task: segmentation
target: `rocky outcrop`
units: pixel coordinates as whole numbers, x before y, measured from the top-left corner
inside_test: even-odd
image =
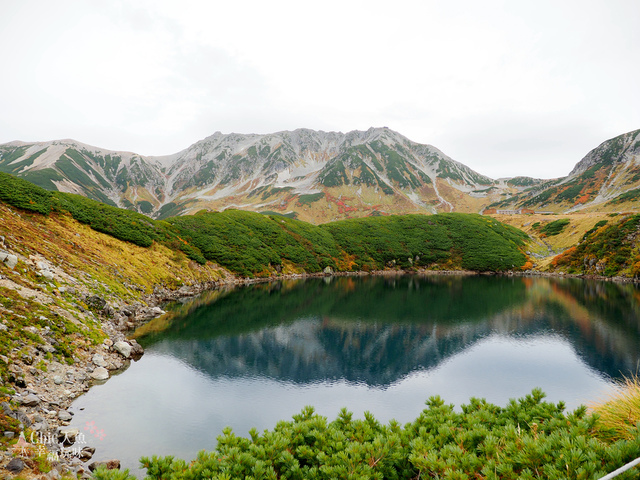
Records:
[[[336,187],[353,192],[354,196],[360,196],[362,188],[369,188],[372,199],[381,195],[395,197],[396,201],[384,203],[395,212],[422,210],[428,212],[451,209],[454,196],[438,189],[437,183],[446,183],[446,189],[453,188],[458,196],[475,205],[478,197],[498,197],[501,192],[514,190],[502,181],[495,181],[452,159],[433,146],[414,142],[399,133],[384,127],[344,133],[316,131],[304,128],[261,135],[215,133],[180,152],[162,157],[148,157],[126,152],[116,152],[69,140],[32,143],[13,142],[0,145],[0,165],[4,172],[19,176],[35,171],[49,179],[61,190],[96,198],[95,188],[119,206],[157,217],[168,212],[174,215],[211,206],[214,201],[209,192],[217,188],[216,198],[226,202],[235,197],[261,211],[267,203],[274,208],[287,207],[302,213],[308,205],[320,200],[316,207],[327,210],[336,207],[344,213],[356,211],[357,207],[332,206],[325,199],[323,192]],[[77,160],[76,166],[89,176],[69,176],[62,163],[70,155]],[[370,214],[372,205],[369,200],[359,205],[361,216]],[[302,203],[290,202],[290,193],[306,196]],[[138,200],[132,203],[127,195],[128,188],[136,189]],[[13,160],[4,164],[3,157]]]
[[[18,262],[18,257],[15,255],[4,251],[0,251],[0,262],[4,263],[5,266],[10,269],[14,269]]]
[[[14,458],[9,461],[9,463],[4,468],[13,474],[19,474],[25,468],[25,464],[23,460],[19,458]]]
[[[107,380],[109,377],[109,373],[107,369],[103,367],[97,367],[91,372],[90,377],[95,380]]]
[[[117,341],[113,346],[113,348],[125,358],[129,358],[132,350],[130,345],[126,342],[122,341]]]

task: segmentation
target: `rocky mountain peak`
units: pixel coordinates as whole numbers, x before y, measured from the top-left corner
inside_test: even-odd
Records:
[[[82,194],[110,204],[135,210],[159,218],[190,213],[203,209],[220,210],[234,208],[290,214],[313,223],[360,216],[415,212],[432,213],[443,211],[479,212],[488,207],[499,209],[552,209],[562,211],[610,201],[616,197],[635,198],[633,191],[640,189],[640,130],[621,135],[605,142],[589,153],[566,178],[548,181],[521,177],[493,180],[452,159],[434,146],[414,142],[397,132],[383,126],[343,133],[300,129],[263,134],[215,133],[174,154],[165,156],[147,156],[98,148],[71,139],[32,143],[12,142],[0,146],[0,171],[20,176],[45,188]]]
[[[582,173],[597,164],[610,165],[622,162],[635,155],[640,154],[640,130],[635,130],[607,140],[591,151],[579,162],[576,165],[573,170],[569,173],[568,178],[574,177]]]

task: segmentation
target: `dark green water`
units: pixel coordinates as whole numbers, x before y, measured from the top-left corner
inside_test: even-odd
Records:
[[[564,400],[570,408],[601,398],[611,391],[613,380],[636,373],[640,356],[640,292],[635,286],[567,279],[439,276],[427,277],[398,277],[344,277],[273,283],[211,292],[185,304],[135,333],[147,353],[124,373],[93,389],[74,403],[74,425],[81,428],[89,422],[104,430],[104,438],[87,441],[97,447],[96,458],[120,458],[128,468],[136,468],[139,456],[157,454],[193,458],[199,449],[214,449],[216,436],[228,425],[243,436],[251,427],[272,428],[279,419],[288,419],[308,404],[332,419],[343,406],[360,416],[368,409],[380,420],[410,421],[419,414],[427,398],[435,394],[458,406],[474,395],[502,405],[541,386],[552,401]]]

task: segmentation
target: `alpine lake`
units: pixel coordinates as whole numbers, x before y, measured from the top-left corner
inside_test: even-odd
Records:
[[[140,456],[169,455],[190,460],[201,450],[212,450],[225,426],[246,437],[253,426],[260,431],[273,428],[279,420],[288,420],[308,405],[332,421],[343,406],[360,418],[368,410],[383,424],[394,418],[403,424],[417,418],[428,398],[437,395],[458,407],[474,396],[502,406],[540,386],[551,402],[565,401],[568,410],[606,398],[624,376],[636,375],[640,359],[640,288],[635,285],[567,278],[425,275],[329,277],[256,284],[207,292],[196,298],[166,307],[169,313],[139,328],[133,335],[145,349],[145,354],[122,373],[95,387],[72,404],[73,424],[85,433],[86,444],[96,447],[95,461],[118,457],[124,467],[141,478]]]

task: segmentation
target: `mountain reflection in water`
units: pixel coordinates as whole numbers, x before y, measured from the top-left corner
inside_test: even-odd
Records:
[[[636,371],[640,352],[639,291],[634,285],[579,280],[517,277],[401,276],[397,277],[343,277],[253,285],[242,289],[216,291],[175,309],[168,317],[146,325],[137,332],[138,340],[148,349],[176,357],[212,377],[261,376],[304,384],[331,379],[342,379],[374,386],[390,385],[417,370],[433,368],[490,334],[524,339],[528,336],[551,335],[565,339],[589,366],[607,377],[618,378]]]
[[[566,400],[569,409],[596,399],[612,389],[612,380],[636,373],[640,352],[640,292],[634,285],[566,279],[478,276],[403,276],[395,277],[340,277],[259,284],[240,288],[216,290],[174,307],[170,313],[138,329],[134,334],[147,353],[123,373],[94,388],[73,403],[74,425],[81,429],[91,421],[106,432],[105,438],[92,444],[97,448],[95,459],[119,458],[125,468],[137,469],[140,455],[174,455],[185,459],[194,458],[198,450],[215,448],[215,439],[227,425],[240,435],[247,435],[250,428],[272,429],[278,420],[289,419],[306,405],[314,405],[319,413],[333,419],[344,406],[360,417],[369,409],[382,423],[394,418],[402,423],[416,419],[429,396],[436,395],[459,406],[473,395],[501,405],[540,386],[552,401]]]

